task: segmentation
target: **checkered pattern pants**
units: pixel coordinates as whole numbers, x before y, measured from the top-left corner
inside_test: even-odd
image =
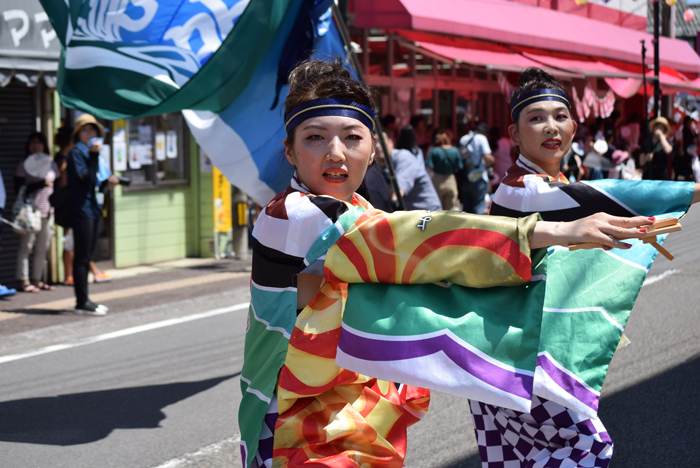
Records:
[[[279,416],[278,409],[278,401],[275,393],[272,398],[264,419],[261,433],[259,439],[259,446],[250,468],[272,468],[275,423]],[[242,460],[243,468],[245,468],[246,460]]]
[[[604,426],[598,418],[589,418],[561,405],[533,395],[531,413],[524,413],[470,400],[470,405],[478,446],[483,468],[575,468],[579,467],[608,468],[613,451],[613,444]]]

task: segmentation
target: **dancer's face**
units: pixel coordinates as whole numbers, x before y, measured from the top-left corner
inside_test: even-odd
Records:
[[[509,128],[509,133],[514,143],[519,146],[521,154],[526,158],[539,166],[552,176],[557,177],[559,173],[559,165],[561,160],[570,149],[577,125],[567,107],[559,101],[540,101],[529,105],[520,112],[517,124],[512,124]]]
[[[293,131],[295,132],[293,146],[284,140],[286,159],[296,168],[298,177],[315,195],[328,195],[341,200],[351,201],[353,193],[360,187],[368,166],[373,160],[375,154],[371,131],[357,119],[341,116],[323,116],[309,119],[298,125]]]

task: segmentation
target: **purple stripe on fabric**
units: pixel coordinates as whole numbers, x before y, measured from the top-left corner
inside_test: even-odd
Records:
[[[244,444],[242,442],[240,445],[241,454],[242,468],[246,468],[247,456],[247,452]]]
[[[484,382],[498,389],[525,399],[531,399],[534,377],[506,370],[489,362],[457,343],[450,337],[445,335],[409,341],[387,341],[361,337],[343,328],[339,342],[339,348],[345,353],[353,357],[368,361],[397,361],[428,356],[443,351],[452,361],[471,375]]]
[[[537,363],[546,373],[549,377],[568,393],[587,406],[596,411],[598,410],[599,396],[587,388],[575,379],[559,369],[546,355],[543,354],[538,356]]]

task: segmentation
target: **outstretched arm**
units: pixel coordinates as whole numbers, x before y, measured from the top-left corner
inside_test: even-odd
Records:
[[[700,200],[700,183],[695,183],[694,186],[694,191],[693,198],[691,203],[693,204],[699,202]]]
[[[633,229],[650,223],[652,219],[642,216],[626,218],[614,216],[604,213],[599,213],[571,222],[553,222],[539,221],[536,225],[530,243],[530,248],[534,249],[554,245],[568,246],[573,244],[592,243],[601,244],[610,248],[630,248],[631,245],[615,239],[622,236],[626,238],[635,237],[639,238],[645,235],[646,230]]]

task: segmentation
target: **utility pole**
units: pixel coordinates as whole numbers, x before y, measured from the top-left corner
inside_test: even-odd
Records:
[[[655,78],[654,85],[654,110],[653,117],[655,118],[659,117],[659,110],[661,95],[659,76],[660,65],[659,56],[659,43],[660,21],[660,0],[653,1],[654,7],[653,17],[654,19],[654,45],[654,74]]]
[[[644,38],[639,42],[641,42],[642,48],[642,58],[643,76],[642,74],[643,82],[644,97],[643,108],[644,124],[644,128],[648,128],[648,105],[647,88],[646,71],[646,67],[645,58],[647,49],[646,48]]]

